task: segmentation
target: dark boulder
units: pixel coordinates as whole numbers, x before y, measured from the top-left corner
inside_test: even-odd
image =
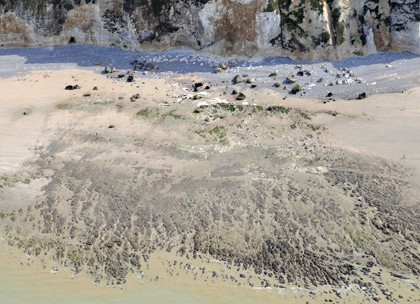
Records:
[[[232,79],[232,83],[235,84],[236,84],[244,82],[243,78],[239,75],[237,75]]]
[[[236,100],[244,100],[246,97],[246,95],[242,93],[238,93],[240,94],[236,97]]]

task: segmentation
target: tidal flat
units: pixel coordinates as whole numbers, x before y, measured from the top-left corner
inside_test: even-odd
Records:
[[[151,303],[279,303],[319,303],[327,301],[334,303],[409,303],[419,301],[420,179],[420,120],[418,72],[401,72],[418,64],[417,56],[386,54],[370,57],[371,65],[350,65],[351,61],[310,63],[289,61],[275,65],[210,58],[192,59],[202,70],[175,70],[185,64],[183,57],[171,60],[173,54],[147,55],[126,53],[118,60],[106,62],[105,51],[82,66],[75,59],[66,64],[60,48],[32,49],[33,57],[27,56],[31,49],[13,50],[0,50],[0,62],[12,62],[2,66],[0,82],[0,222],[2,233],[0,283],[6,303],[71,303],[114,302],[135,303],[139,299]],[[403,81],[406,87],[390,86],[393,81]],[[22,66],[13,70],[13,62],[22,62]],[[95,47],[85,47],[93,53]]]

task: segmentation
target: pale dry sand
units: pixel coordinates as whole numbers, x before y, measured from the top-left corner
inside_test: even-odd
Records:
[[[111,132],[113,137],[124,139],[125,134],[145,136],[158,141],[162,134],[135,118],[114,110],[94,112],[89,121],[81,121],[82,114],[61,110],[69,104],[77,103],[83,108],[82,94],[86,92],[99,95],[102,104],[106,104],[107,100],[121,98],[124,107],[132,107],[133,111],[157,104],[166,99],[187,94],[183,88],[193,79],[199,81],[197,77],[190,76],[174,79],[138,79],[136,85],[105,77],[86,70],[60,70],[37,72],[0,80],[0,175],[10,176],[25,166],[25,162],[37,157],[37,147],[47,145],[55,131],[64,125],[71,126],[75,130],[97,130],[98,138]],[[269,303],[322,303],[331,297],[331,289],[315,289],[316,297],[312,297],[307,290],[296,291],[293,286],[288,286],[284,292],[277,290],[257,290],[235,285],[220,279],[210,282],[176,267],[168,272],[167,262],[177,259],[179,263],[183,258],[167,252],[157,252],[151,256],[149,272],[143,279],[134,274],[122,288],[95,286],[87,275],[80,274],[72,281],[70,269],[62,267],[55,276],[50,272],[55,263],[47,261],[44,269],[39,258],[27,258],[17,250],[3,244],[0,251],[0,285],[7,291],[8,303],[26,303],[31,300],[35,303],[71,303],[75,301],[90,303],[137,303],[139,298],[151,303]],[[329,129],[322,136],[333,145],[349,148],[357,151],[390,159],[409,168],[408,180],[415,185],[420,186],[420,89],[414,89],[402,94],[376,95],[363,100],[341,100],[325,104],[317,100],[287,99],[272,90],[266,89],[257,91],[244,91],[259,105],[282,105],[300,108],[316,113],[314,122],[327,125]],[[40,180],[21,189],[7,190],[4,195],[6,201],[13,197],[24,206],[34,201],[45,181]],[[198,273],[200,267],[222,271],[228,275],[237,271],[215,262],[207,263],[205,258],[193,262],[184,258],[184,263],[191,263]],[[390,289],[415,297],[418,291],[413,292],[411,283],[385,276]],[[351,291],[343,299],[333,298],[341,303],[362,303],[364,299],[359,292]],[[190,139],[185,130],[175,129],[172,135],[178,142],[187,144]],[[146,154],[139,162],[155,163],[156,168],[164,168],[164,162]],[[80,90],[64,91],[66,84],[77,84],[81,86]],[[136,93],[141,93],[142,101],[130,103],[129,98]],[[2,206],[4,212],[17,206]],[[194,102],[198,105],[199,101],[184,100],[179,102]],[[330,115],[331,110],[337,112],[336,116]],[[232,101],[232,96],[226,96],[227,101]],[[152,280],[157,276],[161,278],[156,282]],[[96,85],[99,91],[91,90]],[[107,151],[110,155],[116,151]],[[110,130],[109,125],[116,125]],[[183,167],[180,161],[179,170]],[[25,111],[30,115],[23,115]]]
[[[362,153],[380,157],[401,163],[408,168],[409,180],[420,187],[420,88],[415,88],[402,93],[372,95],[362,100],[339,100],[325,104],[320,100],[288,98],[283,100],[284,95],[271,90],[266,90],[255,92],[251,90],[244,91],[247,95],[254,96],[256,104],[268,105],[279,104],[286,106],[301,108],[318,114],[313,122],[327,125],[331,136],[325,137],[331,145],[343,147]],[[335,112],[334,116],[330,114]]]
[[[122,97],[126,100],[141,90],[132,84],[108,79],[91,71],[79,70],[61,70],[59,71],[46,71],[29,73],[21,77],[16,77],[1,79],[0,84],[1,95],[0,100],[1,107],[0,116],[0,137],[2,141],[0,148],[0,173],[11,172],[21,166],[23,162],[33,155],[35,146],[44,144],[45,134],[51,128],[55,127],[49,123],[50,114],[54,114],[58,122],[65,120],[73,120],[69,113],[61,112],[57,118],[57,105],[65,103],[73,98],[79,97],[86,92],[97,93],[110,99]],[[162,99],[167,94],[154,88],[162,86],[163,80],[154,80],[141,87],[142,96],[154,100]],[[68,91],[64,90],[65,86],[75,84],[81,85],[81,90]],[[98,87],[99,91],[92,91],[94,85]],[[30,115],[22,115],[26,111]]]

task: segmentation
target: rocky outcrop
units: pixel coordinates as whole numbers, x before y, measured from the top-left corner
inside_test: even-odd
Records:
[[[154,49],[161,50],[175,46],[184,45],[200,51],[229,56],[235,55],[256,56],[280,55],[313,60],[322,58],[337,59],[352,55],[369,54],[388,50],[401,51],[420,52],[420,15],[419,0],[235,0],[224,0],[103,0],[0,0],[0,44],[4,47],[65,45],[71,43],[77,43],[101,45],[116,45],[129,49],[149,50]]]

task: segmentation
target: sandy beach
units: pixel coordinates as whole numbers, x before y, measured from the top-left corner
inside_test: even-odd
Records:
[[[0,67],[0,222],[3,237],[0,249],[0,290],[4,303],[164,303],[365,303],[420,303],[418,212],[420,208],[420,74],[414,70],[420,62],[417,56],[388,54],[373,58],[370,66],[353,63],[355,76],[342,76],[346,79],[363,78],[361,83],[329,86],[332,75],[342,71],[350,61],[338,63],[258,63],[233,62],[226,71],[216,74],[213,67],[224,59],[197,59],[197,71],[175,70],[183,61],[165,66],[164,56],[153,60],[161,69],[134,73],[134,82],[127,82],[129,63],[135,55],[128,53],[119,61],[85,57],[86,67],[50,60],[38,65],[34,58],[52,51],[44,48],[34,51],[34,57],[14,70],[13,63]],[[26,56],[13,55],[13,50],[0,50],[0,62],[21,62]],[[292,72],[304,88],[297,94],[288,93],[296,85],[282,83]],[[102,73],[106,65],[116,66],[118,71],[108,74]],[[242,75],[243,83],[231,83],[235,75]],[[311,76],[298,76],[297,71],[311,71]],[[362,91],[367,93],[367,98],[357,99]],[[233,90],[246,96],[241,101]],[[76,85],[80,88],[69,90],[64,88]],[[322,85],[315,80],[324,77]],[[28,50],[15,50],[20,55]],[[334,92],[327,98],[325,92]]]

